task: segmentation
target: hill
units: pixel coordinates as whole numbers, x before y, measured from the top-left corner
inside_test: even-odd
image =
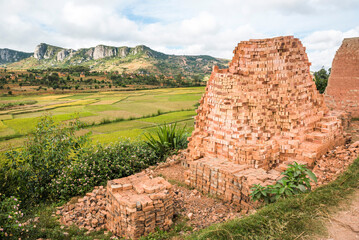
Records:
[[[18,51],[13,50],[5,48],[6,49],[0,49],[0,64],[4,64],[16,62],[30,57],[34,54],[33,53],[29,53]]]
[[[68,49],[50,45],[45,43],[41,43],[35,49],[33,56],[20,60],[7,66],[11,69],[33,69],[60,68],[64,68],[72,66],[85,66],[95,71],[139,72],[171,75],[180,74],[184,75],[203,74],[210,74],[213,65],[217,65],[221,68],[226,67],[228,60],[213,57],[206,55],[193,56],[183,55],[170,55],[155,51],[145,45],[140,45],[132,48],[128,47],[116,47],[101,45],[89,48],[83,48],[78,50]]]

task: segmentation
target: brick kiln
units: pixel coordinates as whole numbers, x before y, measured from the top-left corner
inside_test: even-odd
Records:
[[[214,194],[227,201],[245,205],[249,202],[249,188],[255,183],[268,184],[274,182],[280,175],[278,170],[283,169],[284,164],[294,161],[306,162],[310,167],[321,155],[334,146],[344,143],[343,126],[341,119],[325,107],[324,98],[317,90],[310,74],[308,58],[302,43],[298,39],[291,36],[268,39],[244,41],[238,44],[234,51],[234,55],[228,69],[219,69],[215,66],[197,111],[195,130],[189,140],[187,165],[190,169],[185,172],[186,183],[206,193]]]
[[[155,231],[156,228],[167,230],[172,223],[174,210],[172,185],[160,177],[151,179],[144,173],[140,173],[124,178],[108,181],[107,188],[107,203],[106,207],[107,213],[107,217],[106,228],[118,236],[128,239],[137,239],[144,235]]]
[[[339,110],[344,110],[350,113],[352,117],[359,117],[359,37],[354,38],[350,38],[344,39],[341,46],[337,51],[332,64],[331,74],[329,78],[328,85],[326,89],[325,95],[325,99],[328,107]]]

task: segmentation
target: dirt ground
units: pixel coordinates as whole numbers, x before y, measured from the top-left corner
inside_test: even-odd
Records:
[[[342,208],[344,209],[329,217],[329,222],[327,223],[327,227],[329,235],[325,240],[359,240],[359,191],[357,191],[352,202],[347,206]]]
[[[154,176],[159,176],[163,177],[171,183],[173,184],[175,195],[175,209],[179,211],[175,213],[175,216],[181,216],[188,219],[187,223],[193,227],[193,230],[201,229],[215,223],[223,222],[230,219],[239,218],[247,214],[247,211],[242,210],[237,206],[231,204],[227,204],[220,200],[210,196],[205,195],[194,189],[191,189],[184,185],[183,167],[178,162],[168,167],[158,168],[151,172],[150,174]]]
[[[359,191],[356,192],[352,200],[347,207],[344,205],[349,203],[343,203],[342,210],[333,215],[329,217],[329,220],[326,226],[328,230],[329,236],[327,240],[359,240]],[[352,142],[359,141],[359,121],[352,121],[350,127],[347,131],[352,135]]]

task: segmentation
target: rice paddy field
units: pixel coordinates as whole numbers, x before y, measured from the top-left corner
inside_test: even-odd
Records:
[[[200,99],[204,91],[204,87],[194,87],[190,88],[174,88],[147,90],[129,91],[118,91],[102,92],[47,95],[15,96],[10,96],[0,97],[0,104],[13,103],[17,106],[0,111],[0,152],[15,147],[21,147],[27,135],[32,133],[40,117],[46,114],[51,114],[56,122],[65,122],[72,119],[77,116],[79,120],[92,126],[80,130],[77,134],[83,134],[88,132],[92,132],[91,136],[94,142],[106,144],[117,141],[120,138],[129,138],[134,140],[144,138],[143,133],[153,131],[158,125],[177,122],[178,126],[186,126],[189,132],[193,130],[195,111],[195,105]],[[36,103],[29,105],[16,105],[16,103],[31,101]]]

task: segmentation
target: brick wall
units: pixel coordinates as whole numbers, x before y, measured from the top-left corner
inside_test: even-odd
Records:
[[[329,78],[328,85],[326,89],[325,95],[325,99],[329,108],[339,110],[344,110],[350,113],[352,117],[359,118],[359,37],[356,38],[352,38],[344,39],[341,46],[337,51],[332,64],[331,74]]]

